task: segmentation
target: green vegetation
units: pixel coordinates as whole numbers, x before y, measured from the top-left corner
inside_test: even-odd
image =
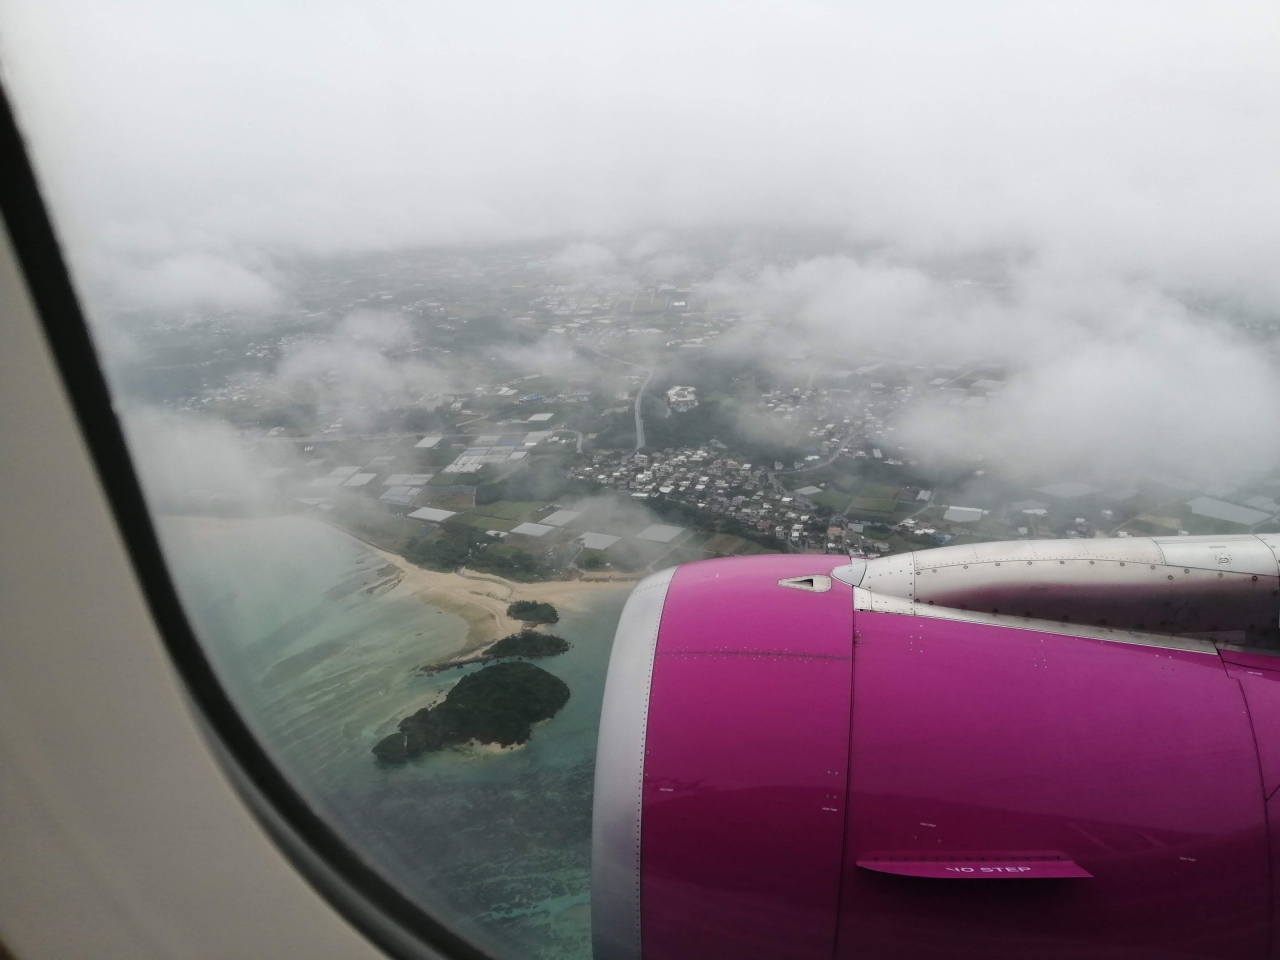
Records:
[[[416,756],[473,740],[507,746],[527,742],[531,735],[533,723],[553,717],[569,700],[570,690],[563,680],[526,661],[490,665],[461,679],[440,704],[432,708],[425,708],[400,721],[399,730],[378,742],[371,750],[380,761],[391,764],[403,763]]]
[[[494,573],[507,578],[524,581],[535,580],[544,573],[544,567],[533,554],[515,547],[502,544],[493,544],[473,556],[469,565],[477,570]]]
[[[452,518],[453,522],[463,523],[481,530],[495,530],[503,532],[510,532],[518,524],[514,521],[475,513],[467,512]]]
[[[488,544],[490,538],[482,532],[464,524],[446,523],[430,536],[419,539],[409,546],[405,554],[407,559],[422,566],[443,571],[453,570],[467,563],[476,551]]]
[[[541,657],[554,656],[567,652],[570,643],[562,638],[551,634],[545,634],[529,629],[524,629],[518,633],[509,635],[499,640],[489,648],[487,656],[493,659],[509,657]]]
[[[513,657],[526,658],[537,658],[561,655],[570,648],[569,642],[560,637],[526,628],[517,633],[509,635],[493,643],[484,654],[463,660],[446,662],[424,666],[417,671],[423,675],[430,675],[474,664],[493,662]]]
[[[559,621],[557,609],[551,603],[527,600],[521,600],[513,603],[507,608],[507,616],[527,623],[542,624],[553,624]]]
[[[898,492],[900,488],[899,484],[865,483],[857,489],[857,493],[860,498],[867,500],[883,500],[892,503],[896,502]]]
[[[594,550],[584,549],[579,555],[574,564],[582,570],[598,570],[604,567],[606,560],[603,552]]]
[[[699,549],[714,554],[720,554],[728,556],[745,554],[754,555],[766,552],[757,542],[729,534],[717,534],[708,538],[702,543],[698,545]]]
[[[888,515],[894,513],[898,506],[896,500],[854,497],[848,508],[850,512],[862,514],[881,514]]]
[[[480,571],[491,572],[508,578],[526,581],[536,579],[546,571],[534,555],[518,548],[496,542],[482,531],[463,522],[449,520],[434,533],[411,543],[405,551],[406,559],[430,569],[449,571],[465,566]]]
[[[749,540],[764,548],[766,552],[774,552],[776,547],[769,537],[760,533],[749,525],[732,517],[710,514],[690,504],[662,497],[645,501],[646,507],[654,513],[665,523],[687,527],[699,532],[711,535],[725,533]]]
[[[664,566],[688,563],[715,558],[716,555],[705,550],[685,547],[675,547],[662,557],[662,565]]]
[[[788,463],[795,460],[795,445],[775,443],[742,431],[740,418],[731,404],[725,404],[713,399],[708,399],[692,410],[665,418],[645,418],[646,446],[656,449],[703,445],[715,438],[728,445],[737,455],[757,463],[770,463],[777,459]],[[619,418],[618,433],[625,436],[626,418]],[[630,441],[634,444],[634,421],[631,417]]]
[[[827,492],[825,491],[814,495],[810,498],[817,504],[822,506],[834,512],[842,512],[849,506],[851,497],[846,493]]]
[[[563,462],[558,458],[537,458],[514,470],[492,479],[487,479],[483,470],[477,475],[476,502],[477,506],[487,506],[501,501],[529,503],[536,501],[546,503],[575,493],[584,495],[594,492],[594,485],[567,477]]]
[[[474,514],[519,522],[527,521],[548,505],[546,501],[521,502],[502,501],[498,501],[483,504],[474,509]]]
[[[338,502],[336,509],[330,512],[327,519],[343,529],[382,548],[399,552],[420,533],[421,526],[418,522],[386,512],[374,501],[361,498],[348,498]]]

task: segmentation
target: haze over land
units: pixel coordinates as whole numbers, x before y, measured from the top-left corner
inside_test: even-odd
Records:
[[[778,344],[849,358],[886,355],[914,362],[995,363],[1009,371],[1009,389],[979,414],[960,418],[926,406],[901,427],[923,457],[981,454],[1018,466],[1081,466],[1097,475],[1169,470],[1220,480],[1252,479],[1276,466],[1280,401],[1271,331],[1280,309],[1274,254],[1280,240],[1280,68],[1274,55],[1280,12],[1268,3],[896,4],[647,4],[628,10],[573,4],[468,8],[402,4],[50,3],[6,3],[4,61],[107,353],[138,349],[116,318],[142,308],[176,318],[228,311],[268,329],[296,311],[304,286],[294,267],[305,256],[552,240],[564,245],[558,264],[569,281],[619,274],[698,274],[708,230],[728,252],[704,285],[762,327],[737,339],[758,361],[772,362]],[[280,358],[278,378],[308,378],[325,365],[343,369],[342,389],[399,391],[448,386],[447,363],[426,343],[423,356],[388,365],[371,345],[316,346]],[[785,251],[761,240],[780,227],[807,239]]]
[[[1280,57],[1280,5],[1268,2],[703,2],[451,4],[402,0],[0,0],[0,57],[152,504],[159,522],[189,613],[242,710],[309,797],[416,898],[546,960],[589,955],[590,788],[608,647],[628,583],[671,564],[767,551],[880,554],[981,540],[1280,531]],[[570,649],[540,662],[573,692],[515,754],[431,750],[390,771],[368,752],[484,661],[489,644],[519,627],[506,611],[515,599],[553,602]]]

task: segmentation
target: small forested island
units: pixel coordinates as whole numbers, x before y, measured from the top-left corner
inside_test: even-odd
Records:
[[[494,659],[517,656],[522,657],[543,657],[559,655],[567,651],[570,645],[567,640],[552,634],[545,634],[529,629],[524,629],[518,633],[509,635],[497,641],[488,649],[487,654]]]
[[[563,680],[532,664],[518,661],[491,665],[462,678],[439,705],[422,709],[400,721],[398,731],[380,740],[371,750],[380,762],[398,765],[421,754],[472,741],[507,746],[528,742],[533,723],[554,717],[570,698],[570,689]]]
[[[568,641],[556,635],[544,634],[527,628],[515,634],[509,635],[495,642],[482,653],[462,659],[453,660],[420,668],[419,673],[429,675],[475,663],[486,663],[514,657],[540,658],[562,654],[571,647]]]
[[[556,624],[559,619],[557,609],[551,604],[546,602],[527,600],[520,600],[511,604],[507,609],[507,616],[512,619],[534,624]]]

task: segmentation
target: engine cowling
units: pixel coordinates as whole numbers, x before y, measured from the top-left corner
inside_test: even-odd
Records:
[[[965,568],[965,555],[945,549],[864,562],[837,557],[784,555],[705,561],[656,574],[635,588],[619,625],[606,686],[597,760],[593,854],[593,929],[599,960],[725,956],[770,958],[983,957],[1012,952],[1041,957],[1266,957],[1271,912],[1267,797],[1280,781],[1280,759],[1256,733],[1249,714],[1280,716],[1280,659],[1217,646],[1197,636],[1148,633],[1113,623],[1088,625],[970,609],[953,582],[945,608],[920,590],[932,569]],[[1182,581],[1155,565],[1165,584],[1232,583],[1255,600],[1275,589],[1274,574],[1193,566],[1187,543],[1176,558]],[[1016,562],[967,555],[979,592],[1017,596]],[[1067,557],[1057,541],[1031,560],[1074,577],[1100,556]],[[1036,572],[1032,596],[1054,595],[1052,577]],[[1143,564],[1157,605],[1167,600],[1149,562]],[[1087,591],[1072,583],[1073,609],[1088,610]]]

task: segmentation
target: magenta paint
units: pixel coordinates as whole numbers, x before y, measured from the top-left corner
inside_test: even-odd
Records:
[[[959,622],[860,612],[856,616],[850,791],[837,958],[886,957],[1266,957],[1269,925],[1267,838],[1257,756],[1242,692],[1216,655]],[[945,858],[952,851],[1058,850],[1092,877],[983,885],[879,874],[855,866],[864,853],[886,850]]]
[[[770,556],[690,565],[678,570],[668,593],[653,672],[644,773],[642,832],[642,939],[645,958],[737,958],[830,960],[835,941],[845,817],[851,676],[852,589],[836,581],[825,594],[778,586],[779,579],[829,572],[843,557]]]

